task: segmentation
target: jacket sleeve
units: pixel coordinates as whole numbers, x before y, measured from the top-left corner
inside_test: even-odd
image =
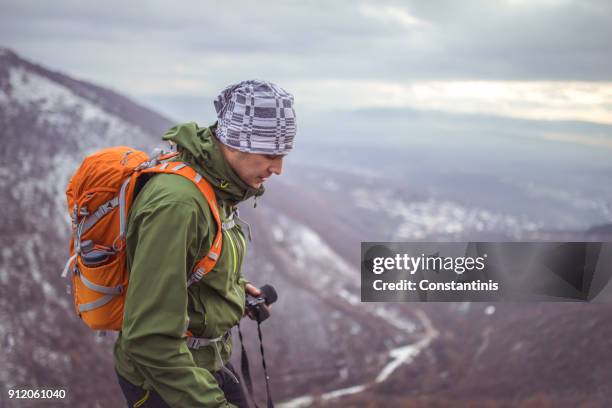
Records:
[[[132,242],[130,277],[124,311],[124,318],[121,336],[122,347],[139,372],[171,407],[231,407],[213,375],[205,369],[197,367],[187,346],[184,337],[188,321],[187,314],[187,270],[192,267],[198,254],[199,245],[204,237],[202,231],[198,231],[198,225],[204,215],[197,207],[181,201],[167,202],[153,206],[146,206],[135,214],[131,214],[128,235],[128,247]]]

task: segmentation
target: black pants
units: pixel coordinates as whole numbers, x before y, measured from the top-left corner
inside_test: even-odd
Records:
[[[126,399],[129,408],[135,407],[146,408],[171,408],[163,400],[158,393],[152,390],[147,395],[147,391],[139,387],[132,384],[117,373],[119,384]],[[240,408],[248,408],[249,406],[244,390],[240,383],[236,383],[230,375],[220,369],[219,371],[213,374],[228,401],[232,404]],[[228,363],[224,365],[238,377],[232,365]]]

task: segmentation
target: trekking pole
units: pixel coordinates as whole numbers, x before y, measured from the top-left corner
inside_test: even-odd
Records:
[[[249,310],[257,322],[258,335],[260,344],[260,350],[266,383],[267,403],[267,408],[274,408],[269,382],[270,378],[268,374],[263,343],[263,338],[261,328],[261,323],[271,315],[266,306],[274,303],[277,299],[277,294],[274,288],[270,285],[265,285],[260,288],[261,294],[258,298],[248,295],[246,303],[247,310]],[[241,345],[241,367],[242,375],[246,384],[247,389],[255,408],[259,408],[254,397],[252,381],[250,375],[250,371],[247,353],[244,345],[243,338],[239,323],[238,328]]]
[[[260,350],[262,358],[262,363],[264,371],[265,379],[266,383],[267,403],[267,408],[274,408],[274,403],[273,405],[271,394],[269,382],[269,376],[268,374],[264,351],[263,342],[260,322],[258,320],[258,333],[260,344]]]

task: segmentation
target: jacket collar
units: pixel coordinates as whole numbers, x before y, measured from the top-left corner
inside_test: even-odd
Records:
[[[218,200],[226,201],[233,205],[252,197],[261,196],[265,190],[263,186],[257,189],[250,186],[240,179],[225,159],[219,146],[219,142],[214,135],[217,124],[216,121],[212,126],[200,128],[194,121],[175,126],[164,134],[163,140],[174,142],[179,148],[179,159],[192,167],[200,174],[213,186]]]

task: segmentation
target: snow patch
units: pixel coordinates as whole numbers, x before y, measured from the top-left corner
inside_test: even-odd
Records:
[[[388,308],[384,306],[380,306],[375,309],[375,314],[384,320],[391,325],[402,331],[409,333],[413,333],[416,329],[416,324],[410,319],[400,315],[396,310]]]
[[[276,405],[280,408],[298,408],[307,407],[311,405],[314,401],[314,398],[311,396],[304,396],[282,403]]]
[[[282,228],[278,226],[274,226],[272,229],[272,234],[275,241],[279,242],[283,241],[284,237],[284,234]]]
[[[342,389],[333,391],[322,395],[322,399],[325,400],[335,399],[344,396],[359,393],[365,390],[366,386],[364,385],[357,385],[359,386],[355,386]]]
[[[460,234],[472,231],[483,232],[494,232],[503,231],[519,239],[523,233],[537,230],[541,226],[537,223],[531,222],[524,217],[520,218],[504,214],[493,213],[487,210],[476,208],[469,208],[451,201],[437,201],[433,199],[414,202],[406,202],[397,198],[392,190],[387,189],[374,191],[363,188],[356,188],[351,193],[358,207],[374,211],[383,211],[388,215],[399,219],[398,226],[393,235],[393,240],[419,240],[435,234]]]
[[[390,351],[389,355],[393,360],[386,365],[376,378],[375,382],[379,383],[385,381],[399,366],[411,363],[418,354],[426,348],[428,347],[432,340],[438,336],[438,333],[425,313],[419,310],[416,313],[425,328],[425,335],[420,340],[415,343],[404,346],[402,346]]]
[[[296,221],[285,216],[278,216],[278,224],[273,227],[273,233],[276,237],[282,235],[287,243],[289,251],[293,258],[294,262],[299,269],[311,272],[319,281],[325,276],[329,279],[332,275],[335,281],[343,277],[347,283],[353,281],[358,275],[358,271],[352,267],[339,255],[314,231],[303,224]],[[279,228],[281,232],[277,232]]]
[[[27,70],[22,67],[12,67],[9,72],[9,80],[12,88],[8,95],[4,95],[3,108],[10,114],[17,111],[14,105],[18,105],[24,109],[33,110],[38,113],[37,118],[40,125],[53,127],[59,129],[70,129],[76,135],[75,139],[80,151],[92,152],[105,146],[114,145],[124,145],[130,140],[135,141],[139,144],[150,143],[150,136],[143,132],[140,128],[129,123],[106,111],[99,106],[76,94],[69,88],[36,73]],[[88,134],[92,137],[77,137],[81,134]]]
[[[351,305],[355,305],[360,304],[360,299],[359,297],[354,295],[344,288],[340,288],[337,293],[340,297],[348,301]]]
[[[386,365],[376,378],[377,383],[383,382],[389,378],[389,377],[400,365],[410,363],[415,356],[419,354],[421,348],[418,343],[417,345],[409,345],[391,350],[389,354],[393,359],[390,363]]]

